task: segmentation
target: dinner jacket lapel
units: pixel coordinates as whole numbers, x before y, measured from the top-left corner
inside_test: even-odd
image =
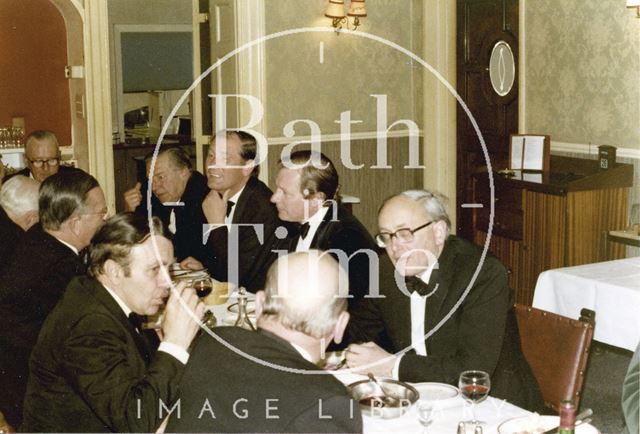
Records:
[[[147,366],[150,363],[154,350],[150,342],[136,330],[115,300],[98,281],[93,281],[96,286],[95,291],[95,296],[97,300],[103,304],[112,315],[120,324],[128,330],[141,357]]]
[[[454,271],[453,262],[455,255],[454,249],[446,243],[441,255],[438,259],[438,263],[432,272],[432,275],[429,282],[429,290],[436,290],[427,298],[425,310],[425,332],[427,333],[437,326],[444,316],[441,313],[442,306],[447,298]]]

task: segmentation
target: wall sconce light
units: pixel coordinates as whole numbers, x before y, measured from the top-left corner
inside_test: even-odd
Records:
[[[338,33],[342,28],[344,24],[348,30],[349,28],[349,19],[346,17],[353,17],[353,30],[356,30],[360,24],[360,17],[365,17],[367,16],[365,4],[365,0],[351,0],[349,9],[347,14],[345,14],[345,7],[344,0],[330,0],[325,11],[325,16],[332,19],[332,25]]]
[[[636,8],[637,16],[639,19],[640,17],[640,0],[627,0],[627,8]]]

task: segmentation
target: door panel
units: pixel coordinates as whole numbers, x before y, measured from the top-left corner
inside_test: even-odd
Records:
[[[457,0],[457,84],[458,92],[476,120],[485,142],[494,168],[503,168],[501,161],[507,160],[509,134],[517,132],[518,122],[517,68],[518,48],[518,0]],[[457,167],[457,185],[458,205],[473,202],[473,185],[470,176],[473,171],[486,164],[482,151],[481,143],[466,113],[459,107],[457,121],[458,156]],[[516,61],[516,80],[508,94],[501,96],[494,92],[490,82],[489,69],[489,61],[493,47],[500,40],[506,41],[510,46]],[[458,206],[457,233],[470,240],[474,239],[471,209]]]

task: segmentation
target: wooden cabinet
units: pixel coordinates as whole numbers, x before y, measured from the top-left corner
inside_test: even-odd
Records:
[[[610,248],[607,254],[606,235],[609,230],[626,226],[628,215],[628,188],[632,186],[633,170],[631,165],[619,164],[610,170],[600,171],[595,161],[552,156],[551,171],[530,177],[526,180],[512,178],[493,173],[494,197],[493,222],[490,249],[508,268],[510,285],[516,290],[516,302],[531,305],[537,276],[546,269],[584,264],[624,257],[623,246]],[[491,215],[491,193],[488,173],[480,171],[473,175],[473,196],[475,204],[482,204],[482,208],[473,208],[473,237],[476,244],[484,245],[490,227]]]

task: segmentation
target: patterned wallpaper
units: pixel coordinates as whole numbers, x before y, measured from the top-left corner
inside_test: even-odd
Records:
[[[283,126],[294,119],[309,119],[319,124],[322,134],[335,134],[340,132],[340,126],[335,122],[343,111],[350,110],[352,119],[363,121],[352,126],[352,132],[374,131],[376,127],[376,100],[370,94],[387,94],[388,125],[399,119],[411,119],[421,128],[422,121],[421,98],[422,86],[421,69],[414,66],[407,56],[378,42],[347,34],[307,33],[286,36],[268,41],[265,47],[267,84],[265,110],[269,137],[283,137]],[[416,53],[421,53],[421,31],[422,23],[421,0],[368,0],[366,4],[368,15],[359,29],[390,40]],[[266,8],[266,34],[302,27],[331,26],[330,20],[323,15],[327,0],[278,0]],[[303,136],[311,134],[308,127],[298,123],[295,136]],[[321,42],[324,46],[321,63]]]
[[[626,8],[624,0],[525,0],[526,101],[526,130],[550,134],[553,140],[562,142],[599,145],[608,144],[623,148],[640,149],[640,19],[635,17],[635,12]]]

